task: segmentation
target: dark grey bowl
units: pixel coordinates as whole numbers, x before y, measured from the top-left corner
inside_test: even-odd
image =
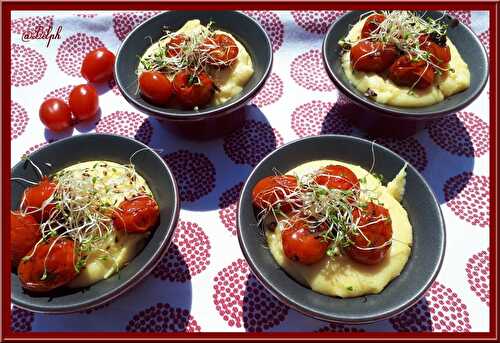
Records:
[[[439,205],[430,187],[416,169],[409,164],[407,168],[406,190],[402,204],[406,210],[413,228],[413,246],[411,255],[401,275],[394,279],[380,294],[346,299],[326,296],[315,292],[297,282],[277,264],[268,249],[265,240],[259,230],[253,207],[251,193],[254,186],[262,178],[274,174],[274,169],[284,172],[306,162],[324,159],[333,159],[355,164],[370,169],[372,162],[372,142],[360,138],[338,135],[324,135],[297,140],[281,147],[270,154],[255,167],[244,185],[238,205],[238,236],[241,248],[254,274],[267,289],[285,304],[307,315],[324,320],[349,323],[364,323],[388,318],[403,311],[417,302],[432,283],[441,267],[445,250],[445,226]],[[380,145],[374,144],[375,161],[374,172],[383,175],[385,180],[391,180],[406,162],[395,153]]]
[[[115,64],[115,76],[117,85],[126,100],[140,111],[156,117],[181,133],[193,136],[208,134],[213,135],[227,133],[243,123],[242,116],[245,111],[236,111],[248,102],[263,86],[270,72],[272,65],[272,48],[270,40],[265,30],[252,18],[242,13],[234,11],[168,11],[154,16],[137,27],[126,37],[118,51]],[[206,25],[209,21],[213,21],[216,28],[226,31],[232,34],[244,45],[252,59],[254,69],[254,73],[240,94],[221,105],[204,107],[198,111],[161,107],[150,104],[137,94],[138,84],[136,70],[139,62],[138,57],[142,55],[150,45],[150,37],[155,43],[161,36],[165,27],[171,30],[176,30],[183,26],[185,22],[192,19],[200,19],[202,24]]]
[[[448,34],[450,39],[457,48],[470,70],[471,80],[469,88],[448,98],[441,102],[433,105],[419,108],[406,108],[380,104],[365,96],[353,86],[344,74],[340,58],[341,49],[337,41],[346,36],[351,26],[356,23],[365,11],[352,11],[343,15],[331,25],[324,39],[322,51],[324,64],[329,75],[336,86],[347,98],[364,109],[357,111],[352,111],[349,115],[353,122],[359,127],[376,135],[407,136],[439,119],[462,109],[468,105],[478,96],[485,86],[489,74],[488,67],[488,58],[483,46],[475,34],[465,25],[461,23],[457,26],[449,29]],[[424,14],[433,18],[441,18],[442,12],[428,11]]]
[[[176,183],[172,173],[162,158],[149,148],[135,156],[133,161],[138,172],[144,177],[151,189],[160,207],[160,224],[153,232],[144,249],[118,273],[107,279],[83,289],[57,289],[49,294],[37,295],[27,293],[22,288],[16,273],[11,272],[11,294],[12,302],[17,306],[31,311],[49,313],[66,313],[85,310],[101,305],[117,297],[134,286],[142,279],[149,274],[168,249],[177,222],[179,211],[179,199]],[[50,144],[31,154],[30,159],[40,167],[43,173],[50,174],[76,163],[94,160],[107,160],[119,163],[129,163],[130,156],[139,149],[148,148],[144,144],[129,138],[105,134],[84,134],[64,139]],[[31,165],[21,161],[14,166],[11,172],[13,177],[20,177],[32,180],[38,180],[38,176]],[[28,184],[12,180],[11,209],[18,209],[23,192]],[[50,163],[51,167],[43,164]]]

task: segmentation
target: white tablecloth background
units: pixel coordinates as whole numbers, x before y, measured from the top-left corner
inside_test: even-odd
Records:
[[[64,136],[96,131],[117,133],[141,139],[154,148],[161,149],[177,174],[179,184],[184,190],[178,232],[169,253],[155,272],[133,289],[107,306],[85,313],[62,315],[34,314],[14,307],[12,318],[15,331],[227,331],[259,330],[272,331],[360,330],[371,331],[415,330],[422,331],[487,331],[489,327],[489,184],[489,87],[466,109],[435,126],[403,141],[387,140],[379,141],[409,159],[423,173],[439,199],[446,223],[448,238],[445,260],[436,282],[423,300],[401,316],[369,325],[333,325],[307,317],[282,305],[261,287],[250,273],[239,248],[231,215],[238,190],[256,162],[276,146],[306,135],[319,134],[322,120],[327,114],[330,121],[324,132],[364,135],[353,127],[336,110],[337,91],[324,72],[320,55],[321,44],[328,24],[342,13],[335,11],[310,12],[266,11],[249,13],[262,23],[272,38],[275,58],[272,74],[265,88],[248,108],[251,113],[250,119],[242,130],[228,137],[200,143],[174,137],[155,121],[137,112],[114,90],[106,85],[100,88],[101,121],[97,124],[80,125],[72,132],[56,135],[44,130],[38,118],[38,107],[49,93],[65,97],[70,86],[86,82],[79,74],[80,62],[87,51],[103,44],[114,52],[131,28],[150,16],[152,12],[53,12],[14,12],[12,18],[12,166],[26,152]],[[489,13],[462,11],[455,13],[489,46]],[[41,40],[22,41],[22,32],[34,25],[62,26],[61,40],[52,40],[49,47]],[[184,169],[180,164],[187,159],[196,167]]]

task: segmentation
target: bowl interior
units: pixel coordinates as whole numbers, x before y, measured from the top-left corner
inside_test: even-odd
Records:
[[[58,313],[78,311],[96,306],[119,295],[145,276],[166,251],[175,228],[178,214],[178,201],[176,185],[172,174],[161,157],[151,150],[147,149],[138,153],[134,157],[133,162],[138,172],[147,181],[160,208],[160,224],[153,232],[148,242],[142,251],[125,267],[120,272],[85,289],[66,290],[62,291],[57,290],[49,295],[34,295],[24,292],[15,273],[11,272],[11,293],[14,304],[33,311]],[[30,159],[41,169],[44,174],[50,174],[76,163],[94,160],[106,160],[123,164],[129,163],[130,156],[135,152],[146,147],[144,144],[124,137],[100,134],[85,134],[64,139],[50,144],[31,154]],[[18,177],[34,180],[39,179],[33,167],[22,161],[15,165],[11,172],[13,177]],[[24,189],[28,186],[25,182],[12,181],[11,209],[18,209]],[[50,162],[51,168],[44,164]]]
[[[254,170],[245,184],[240,197],[238,217],[238,233],[241,247],[254,273],[273,294],[290,306],[309,315],[325,320],[354,323],[369,322],[395,315],[416,302],[431,284],[440,268],[443,258],[445,242],[445,232],[443,218],[438,204],[431,190],[420,174],[409,164],[407,168],[406,191],[402,204],[406,210],[413,228],[413,245],[411,255],[401,275],[396,278],[379,294],[347,299],[335,298],[317,293],[295,281],[277,264],[268,249],[263,235],[257,234],[257,222],[252,205],[251,196],[252,187],[262,178],[273,174],[274,167],[283,172],[309,161],[327,159],[333,159],[359,165],[369,170],[372,162],[371,142],[355,137],[332,135],[305,138],[286,145],[267,156]],[[394,153],[378,144],[374,144],[375,160],[374,172],[384,175],[384,180],[391,180],[403,166],[405,161]]]
[[[251,98],[254,94],[263,84],[271,68],[272,62],[272,50],[269,38],[266,33],[256,21],[242,13],[233,11],[168,11],[153,17],[139,26],[126,37],[122,44],[117,55],[115,66],[115,76],[118,86],[127,100],[137,108],[149,114],[172,119],[176,117],[202,117],[208,114],[223,112],[238,105],[242,105]],[[163,34],[165,28],[172,31],[180,29],[187,20],[199,19],[204,26],[213,20],[215,28],[231,33],[243,44],[251,57],[254,69],[254,73],[242,91],[236,96],[225,103],[217,106],[209,106],[197,111],[158,107],[147,102],[137,93],[138,85],[137,76],[135,72],[139,63],[138,57],[144,53],[150,45],[151,41],[156,42]]]
[[[448,37],[457,48],[460,54],[469,67],[471,78],[469,88],[448,98],[437,104],[419,108],[406,108],[380,104],[366,97],[352,85],[345,75],[341,63],[340,55],[342,50],[338,44],[339,40],[347,35],[352,25],[359,21],[360,16],[367,11],[352,11],[345,14],[332,24],[325,37],[323,45],[323,55],[327,71],[334,82],[340,90],[353,100],[369,108],[399,116],[410,116],[416,119],[427,117],[434,117],[455,112],[470,104],[479,94],[484,87],[488,77],[488,59],[484,48],[477,37],[467,26],[462,23],[454,27],[450,27],[448,31]],[[436,19],[442,17],[442,12],[434,11],[426,11],[424,15]],[[452,19],[445,16],[444,21],[448,22]]]

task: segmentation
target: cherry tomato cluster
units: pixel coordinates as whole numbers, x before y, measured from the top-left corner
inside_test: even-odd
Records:
[[[403,86],[413,87],[417,89],[425,89],[432,85],[435,77],[436,69],[426,61],[407,54],[402,54],[394,44],[370,40],[370,34],[378,29],[380,24],[385,20],[385,16],[381,14],[373,14],[366,19],[361,32],[361,36],[362,40],[350,48],[350,54],[351,62],[354,69],[359,71],[379,73],[388,72],[388,76],[396,85]],[[429,54],[429,60],[439,68],[445,69],[451,59],[450,49],[446,44],[446,40],[438,39],[432,35],[422,34],[418,37],[419,43],[419,49]]]
[[[94,86],[87,84],[81,84],[74,87],[69,95],[68,103],[59,98],[49,98],[42,103],[39,110],[40,119],[47,128],[53,131],[62,131],[71,127],[76,122],[89,120],[95,117],[99,109],[99,101],[97,92]],[[105,48],[98,48],[86,54],[81,67],[81,74],[88,82],[97,83],[101,83],[110,80],[113,76],[113,69],[115,58],[114,54]]]
[[[47,292],[66,284],[75,278],[78,274],[76,267],[78,262],[77,243],[68,237],[43,237],[39,226],[50,217],[55,208],[52,199],[57,187],[56,183],[45,176],[38,184],[27,188],[24,192],[20,210],[11,212],[10,220],[11,244],[11,263],[13,268],[17,268],[18,275],[24,289],[34,292]],[[134,233],[143,233],[157,225],[159,218],[159,208],[155,200],[148,196],[144,195],[124,200],[112,215],[113,223],[116,230]]]
[[[160,106],[164,106],[170,103],[173,97],[184,108],[193,108],[207,105],[210,101],[216,89],[215,85],[206,71],[189,67],[179,71],[174,75],[172,80],[168,77],[166,73],[158,71],[143,71],[138,78],[140,92],[143,98],[154,105]],[[212,37],[206,38],[198,47],[200,51],[205,51],[208,57],[205,63],[212,66],[217,66],[223,68],[230,66],[234,61],[238,54],[238,48],[235,42],[230,36],[223,34],[216,34]],[[169,58],[174,58],[181,54],[183,45],[190,38],[183,34],[179,34],[172,37],[167,44],[165,54]]]
[[[299,263],[307,265],[316,263],[323,259],[331,243],[320,234],[329,229],[325,222],[318,226],[314,224],[314,218],[307,216],[301,212],[297,212],[295,207],[300,205],[300,199],[293,199],[299,186],[296,177],[291,175],[282,175],[278,176],[271,176],[261,179],[252,190],[252,200],[255,207],[260,210],[267,209],[278,204],[279,209],[288,216],[286,223],[281,235],[283,251],[288,258]],[[365,264],[376,264],[382,261],[386,255],[389,248],[388,242],[392,237],[392,227],[390,221],[384,220],[378,220],[383,216],[389,219],[389,212],[383,207],[370,201],[362,212],[356,207],[351,214],[364,234],[353,234],[348,237],[354,244],[343,249],[346,255],[357,262]],[[315,183],[331,189],[346,190],[360,190],[360,181],[349,168],[338,165],[329,165],[321,169],[314,179]],[[373,250],[369,247],[381,247]]]

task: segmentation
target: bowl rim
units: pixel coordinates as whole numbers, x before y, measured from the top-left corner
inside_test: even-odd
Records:
[[[264,35],[265,39],[263,43],[267,51],[266,61],[268,61],[264,69],[262,76],[252,88],[245,91],[244,89],[237,95],[242,95],[235,100],[230,99],[222,104],[205,108],[198,111],[190,110],[181,110],[173,108],[164,108],[147,103],[144,104],[139,102],[126,91],[118,72],[118,62],[123,56],[125,48],[132,36],[145,25],[158,17],[167,15],[177,12],[185,12],[189,13],[191,11],[173,10],[171,11],[164,11],[151,17],[134,28],[122,41],[116,53],[116,57],[113,72],[117,87],[126,100],[140,111],[162,118],[174,121],[191,120],[201,120],[207,118],[214,118],[223,114],[237,110],[246,104],[263,87],[271,72],[273,64],[273,52],[272,43],[267,32],[257,20],[243,12],[226,10],[224,12],[244,18],[255,24],[255,29]],[[168,110],[174,110],[177,112],[171,112]],[[250,48],[245,46],[246,50]]]
[[[91,139],[96,136],[109,137],[109,139],[119,139],[135,143],[145,148],[158,159],[166,171],[173,186],[173,216],[168,224],[167,233],[163,238],[159,247],[148,260],[146,264],[142,265],[130,278],[109,291],[108,296],[101,296],[87,303],[73,304],[48,309],[43,306],[37,305],[34,306],[29,303],[17,298],[11,288],[11,300],[14,305],[19,308],[37,313],[56,314],[64,314],[73,313],[95,308],[98,306],[103,305],[112,301],[126,292],[132,289],[147,276],[149,275],[167,252],[172,240],[179,217],[180,207],[180,201],[177,184],[173,173],[163,158],[153,149],[142,142],[131,138],[114,134],[100,133],[85,133],[78,135],[72,136],[60,139],[42,147],[29,155],[49,147],[53,144],[65,144],[68,140],[83,139]],[[11,168],[11,171],[21,165],[24,161],[20,161]],[[13,273],[10,271],[10,288],[12,285],[12,279]]]
[[[385,105],[371,100],[356,93],[358,91],[353,85],[353,89],[349,88],[335,73],[327,57],[327,38],[335,31],[340,20],[350,15],[354,12],[361,12],[360,15],[369,12],[368,10],[360,10],[354,11],[350,10],[338,17],[329,27],[323,39],[322,46],[322,55],[323,63],[328,75],[337,88],[346,96],[363,107],[372,110],[379,111],[386,115],[396,118],[405,118],[418,120],[435,119],[441,118],[444,115],[454,113],[461,110],[473,102],[481,93],[485,87],[490,76],[489,63],[489,59],[484,46],[480,41],[476,34],[466,25],[461,22],[458,24],[463,26],[471,39],[476,42],[480,49],[480,53],[485,61],[485,77],[481,79],[479,84],[469,98],[455,106],[446,109],[416,113],[407,112],[415,108],[407,107],[401,107],[390,105]],[[435,12],[443,14],[442,11],[433,10],[427,12]],[[433,105],[418,107],[418,109],[424,109]]]
[[[326,135],[310,136],[297,139],[289,142],[268,154],[256,165],[247,178],[240,193],[237,206],[238,210],[237,217],[237,235],[240,248],[253,274],[259,281],[273,296],[286,305],[308,316],[321,320],[332,322],[347,324],[364,324],[386,319],[393,317],[403,312],[418,302],[432,285],[441,269],[443,263],[446,250],[446,227],[441,208],[432,189],[421,173],[402,157],[389,149],[375,142],[371,142],[363,138],[352,136],[336,134],[328,134]],[[293,301],[283,292],[275,286],[260,273],[260,268],[251,257],[249,253],[248,246],[242,236],[242,226],[241,209],[243,206],[243,196],[248,190],[250,180],[263,163],[275,154],[280,153],[280,150],[291,145],[300,144],[304,141],[330,139],[334,140],[338,138],[345,139],[350,139],[372,145],[382,150],[384,153],[392,155],[400,159],[410,166],[432,197],[434,207],[438,209],[438,220],[437,227],[441,229],[442,235],[442,240],[440,246],[440,253],[438,261],[434,266],[429,278],[425,282],[420,291],[416,293],[407,301],[402,303],[393,309],[370,317],[365,317],[357,319],[347,318],[333,314],[316,312],[302,306],[299,302]],[[292,282],[297,282],[296,280],[286,273]],[[413,256],[411,254],[407,264]]]

